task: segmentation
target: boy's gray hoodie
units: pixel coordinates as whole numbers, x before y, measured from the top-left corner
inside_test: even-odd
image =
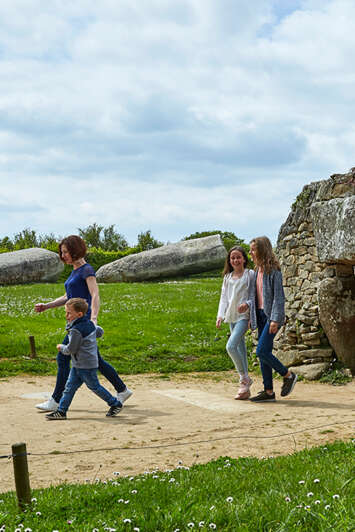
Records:
[[[73,367],[80,369],[94,369],[98,368],[98,364],[97,345],[96,338],[103,336],[103,329],[98,326],[96,327],[87,317],[83,316],[72,321],[67,324],[66,328],[68,332],[68,344],[61,344],[61,352],[65,355],[71,356]]]

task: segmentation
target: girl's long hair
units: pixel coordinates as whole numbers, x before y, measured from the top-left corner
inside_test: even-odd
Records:
[[[230,262],[230,256],[233,250],[234,251],[239,251],[242,255],[244,259],[244,268],[246,268],[248,264],[248,257],[246,252],[243,247],[237,246],[233,246],[229,251],[225,261],[224,268],[222,275],[223,276],[233,271],[233,268]]]
[[[251,240],[250,244],[255,244],[255,264],[257,268],[261,268],[265,273],[269,274],[273,270],[280,270],[280,264],[273,251],[271,243],[268,237],[264,236],[260,236],[262,237],[257,237]]]

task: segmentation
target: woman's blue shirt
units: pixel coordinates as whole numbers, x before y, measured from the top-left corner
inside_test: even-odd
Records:
[[[74,268],[65,283],[64,282],[67,298],[69,299],[78,297],[86,300],[89,306],[86,316],[90,318],[91,314],[91,295],[89,291],[88,286],[86,281],[87,277],[96,276],[95,271],[91,265],[86,263],[75,270]]]

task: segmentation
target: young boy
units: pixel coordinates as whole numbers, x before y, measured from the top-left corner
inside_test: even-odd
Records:
[[[88,308],[88,304],[83,298],[72,298],[67,301],[65,305],[67,324],[66,328],[68,332],[69,342],[67,345],[61,344],[57,344],[57,350],[62,352],[65,355],[71,356],[72,366],[65,389],[57,410],[46,415],[47,420],[62,420],[66,419],[66,413],[78,388],[84,383],[91,390],[108,404],[110,408],[106,415],[108,417],[116,416],[122,408],[122,403],[100,384],[97,375],[98,362],[96,337],[103,336],[103,329],[94,325],[86,316]]]

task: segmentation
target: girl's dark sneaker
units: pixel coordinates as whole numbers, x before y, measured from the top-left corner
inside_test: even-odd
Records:
[[[281,396],[284,397],[290,394],[292,391],[295,385],[297,380],[297,376],[295,373],[291,372],[291,376],[289,377],[284,377],[283,380],[283,384],[281,390]]]
[[[117,415],[118,415],[122,408],[122,404],[120,402],[119,404],[115,406],[111,406],[108,412],[107,411],[106,417],[113,417]]]
[[[58,410],[55,411],[45,415],[48,420],[65,420],[67,419],[66,414],[65,412],[62,412]]]
[[[264,390],[260,392],[255,396],[250,398],[250,401],[255,402],[275,402],[275,393],[269,394],[265,391]]]

